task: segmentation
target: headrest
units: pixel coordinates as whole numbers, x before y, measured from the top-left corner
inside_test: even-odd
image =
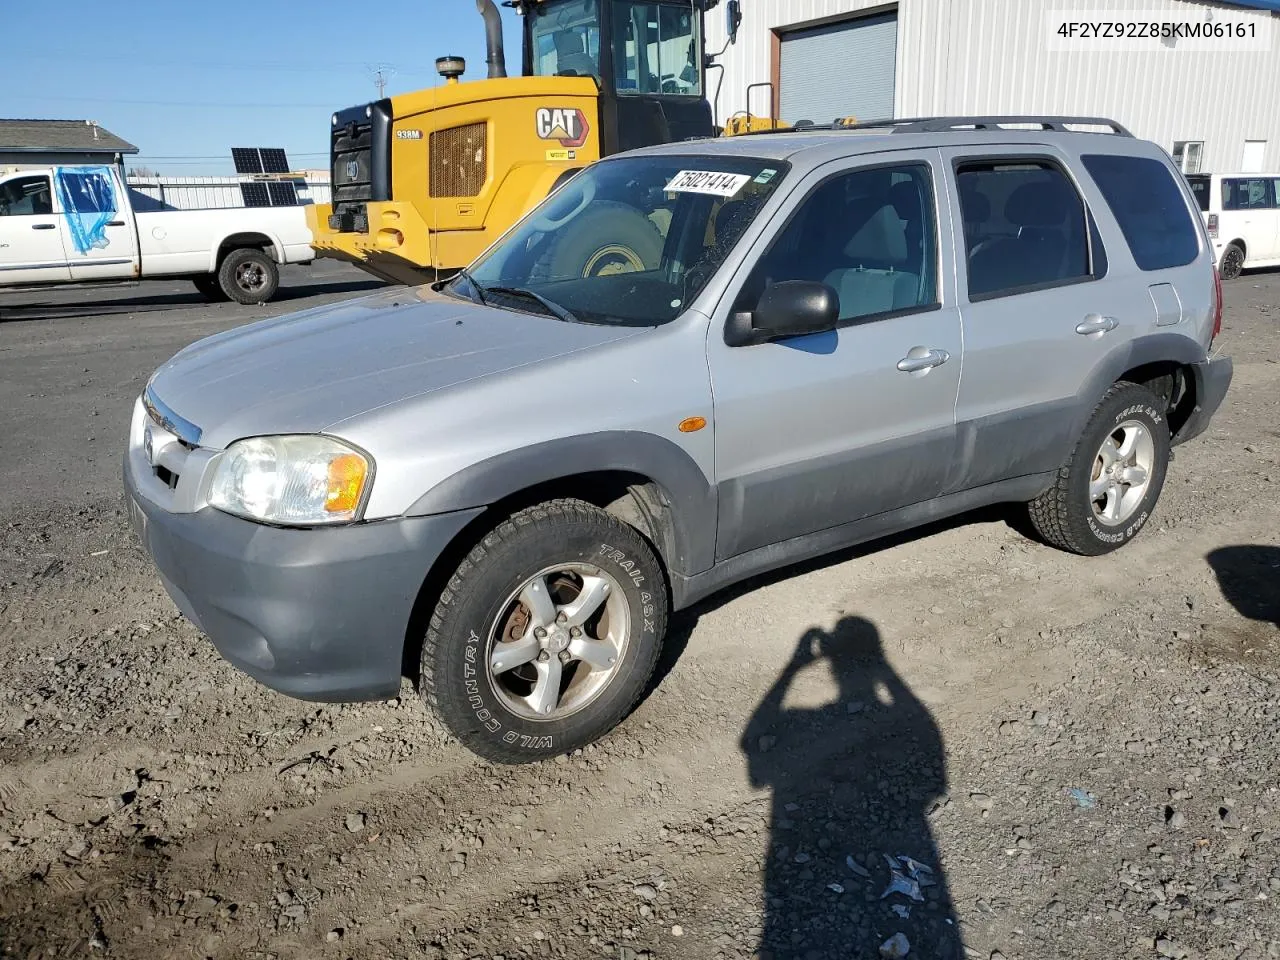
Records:
[[[844,255],[854,261],[866,260],[879,263],[904,261],[908,256],[905,226],[891,205],[885,204],[869,217],[843,248]]]
[[[979,192],[975,189],[961,190],[962,213],[965,220],[971,223],[985,223],[991,218],[992,204],[985,194]]]
[[[1070,217],[1070,204],[1064,189],[1054,182],[1025,183],[1013,191],[1006,202],[1004,212],[1006,220],[1019,227],[1052,227],[1065,225]]]
[[[900,219],[908,221],[916,221],[921,219],[922,208],[919,188],[916,183],[909,181],[905,181],[894,184],[890,189],[890,199],[895,211]]]
[[[554,43],[558,56],[567,56],[586,53],[582,35],[567,30],[554,33]]]

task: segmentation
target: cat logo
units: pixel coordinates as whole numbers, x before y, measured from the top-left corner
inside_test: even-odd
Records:
[[[584,114],[579,108],[544,108],[536,110],[536,128],[538,137],[545,140],[557,140],[563,147],[570,148],[580,147],[585,143],[590,127]]]

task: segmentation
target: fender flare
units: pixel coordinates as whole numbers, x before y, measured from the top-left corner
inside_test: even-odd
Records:
[[[603,471],[635,473],[650,478],[660,489],[668,544],[658,543],[670,571],[687,577],[710,568],[714,560],[717,517],[715,488],[691,456],[670,440],[641,431],[606,431],[545,441],[482,460],[457,472],[432,487],[405,511],[405,516],[424,516],[485,507],[540,484]]]
[[[246,230],[230,232],[222,235],[211,245],[209,273],[216,274],[220,266],[220,252],[230,238],[243,235],[258,235],[266,238],[268,248],[267,252],[278,265],[283,265],[285,261],[285,249],[281,238],[268,230]],[[247,244],[242,246],[251,246]]]
[[[1154,363],[1173,363],[1189,367],[1207,360],[1207,354],[1203,346],[1183,333],[1168,332],[1148,334],[1118,345],[1098,363],[1076,396],[1075,417],[1068,436],[1073,448],[1098,404],[1111,386],[1123,377],[1126,371]],[[1063,461],[1070,451],[1063,451]]]

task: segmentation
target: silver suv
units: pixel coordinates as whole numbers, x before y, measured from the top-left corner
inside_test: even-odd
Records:
[[[135,406],[123,475],[131,515],[171,597],[230,662],[270,687],[304,700],[386,699],[416,673],[426,700],[465,746],[493,761],[524,762],[572,750],[606,733],[631,709],[651,678],[671,614],[741,579],[986,504],[1023,501],[1044,541],[1077,554],[1100,555],[1128,543],[1151,518],[1173,446],[1203,432],[1230,386],[1231,360],[1210,354],[1223,309],[1213,253],[1192,194],[1164,152],[1104,119],[967,117],[819,128],[666,145],[609,158],[574,176],[457,277],[248,325],[194,343],[158,369]]]

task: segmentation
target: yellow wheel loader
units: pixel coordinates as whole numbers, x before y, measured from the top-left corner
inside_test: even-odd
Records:
[[[523,20],[523,68],[519,77],[507,77],[500,14],[493,0],[476,0],[486,27],[488,78],[460,83],[466,64],[457,56],[436,60],[443,84],[338,111],[331,118],[331,202],[306,208],[316,253],[346,260],[387,281],[415,284],[435,280],[466,266],[535,205],[578,170],[601,157],[637,147],[717,135],[706,87],[708,68],[716,64],[704,47],[705,17],[721,0],[507,0]],[[589,275],[654,267],[661,254],[660,234],[638,210],[602,208],[591,214],[634,221],[611,231],[627,241],[601,250],[586,249],[571,237],[553,255],[555,269]],[[730,44],[741,21],[739,0],[726,0]]]

